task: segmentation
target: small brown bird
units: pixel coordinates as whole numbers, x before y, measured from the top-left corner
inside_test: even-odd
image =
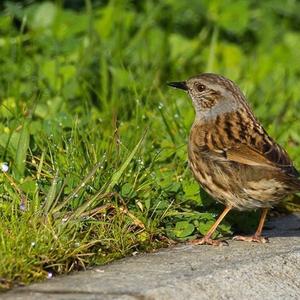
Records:
[[[300,183],[299,174],[285,150],[272,139],[257,120],[250,109],[242,92],[234,82],[222,76],[210,73],[205,73],[181,82],[170,82],[170,86],[187,91],[191,98],[195,109],[196,115],[190,132],[188,150],[189,164],[195,178],[206,191],[218,201],[225,205],[225,209],[214,224],[203,238],[193,241],[193,244],[203,244],[218,245],[222,242],[211,238],[217,227],[231,209],[244,210],[263,209],[256,233],[252,236],[235,236],[235,240],[251,241],[262,243],[269,241],[261,235],[268,209],[279,202],[287,195],[300,191]]]

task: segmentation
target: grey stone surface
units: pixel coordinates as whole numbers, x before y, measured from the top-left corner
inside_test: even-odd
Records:
[[[54,278],[45,282],[15,289],[0,296],[0,299],[14,300],[45,299],[120,299],[124,300],[143,299],[242,299],[300,299],[300,213],[276,219],[268,224],[265,234],[271,237],[269,244],[253,244],[245,242],[229,241],[229,246],[220,247],[180,245],[149,254],[144,254],[120,260],[114,263],[87,271],[75,273],[71,275]]]

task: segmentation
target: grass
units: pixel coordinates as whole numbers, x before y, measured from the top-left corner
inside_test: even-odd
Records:
[[[0,287],[5,290],[15,284],[23,284],[97,264],[103,264],[136,251],[146,251],[166,245],[172,240],[186,240],[205,233],[221,209],[197,185],[188,170],[186,148],[188,133],[194,117],[192,106],[185,94],[167,88],[166,81],[185,79],[200,72],[209,71],[223,74],[238,82],[247,95],[255,112],[270,134],[286,148],[298,167],[300,167],[299,77],[300,65],[298,49],[300,45],[298,2],[290,1],[283,6],[281,1],[160,1],[106,1],[96,5],[87,0],[77,12],[64,6],[63,1],[49,2],[24,1],[23,5],[8,1],[4,4],[0,19],[0,120],[0,162],[7,163],[9,170],[0,174]],[[221,225],[216,235],[230,234],[234,229],[247,230],[257,222],[255,213],[229,219]]]

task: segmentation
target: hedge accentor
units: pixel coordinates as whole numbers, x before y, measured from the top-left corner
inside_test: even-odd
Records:
[[[220,245],[220,241],[211,239],[212,235],[222,220],[231,209],[243,210],[262,209],[261,218],[256,233],[252,236],[237,236],[233,238],[237,240],[260,242],[269,241],[261,235],[268,209],[279,202],[289,194],[300,191],[300,183],[299,174],[285,150],[272,139],[257,120],[250,109],[242,92],[234,82],[222,76],[209,73],[205,73],[181,82],[170,82],[170,86],[187,91],[192,100],[196,114],[190,133],[188,149],[189,164],[195,178],[206,191],[218,201],[225,205],[225,209],[211,228],[203,238],[193,241],[194,244],[203,244]]]

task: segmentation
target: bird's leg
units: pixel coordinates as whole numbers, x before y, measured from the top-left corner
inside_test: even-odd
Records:
[[[218,226],[222,221],[227,214],[232,208],[233,207],[227,206],[207,233],[203,238],[190,241],[191,244],[196,245],[200,245],[204,244],[217,246],[222,244],[222,241],[218,240],[213,240],[211,237],[213,233],[214,233]]]
[[[269,242],[267,237],[264,237],[261,235],[265,221],[268,211],[267,207],[266,209],[265,207],[262,211],[260,219],[259,224],[255,233],[253,236],[236,236],[232,239],[239,241],[244,241],[261,243],[265,243]]]

